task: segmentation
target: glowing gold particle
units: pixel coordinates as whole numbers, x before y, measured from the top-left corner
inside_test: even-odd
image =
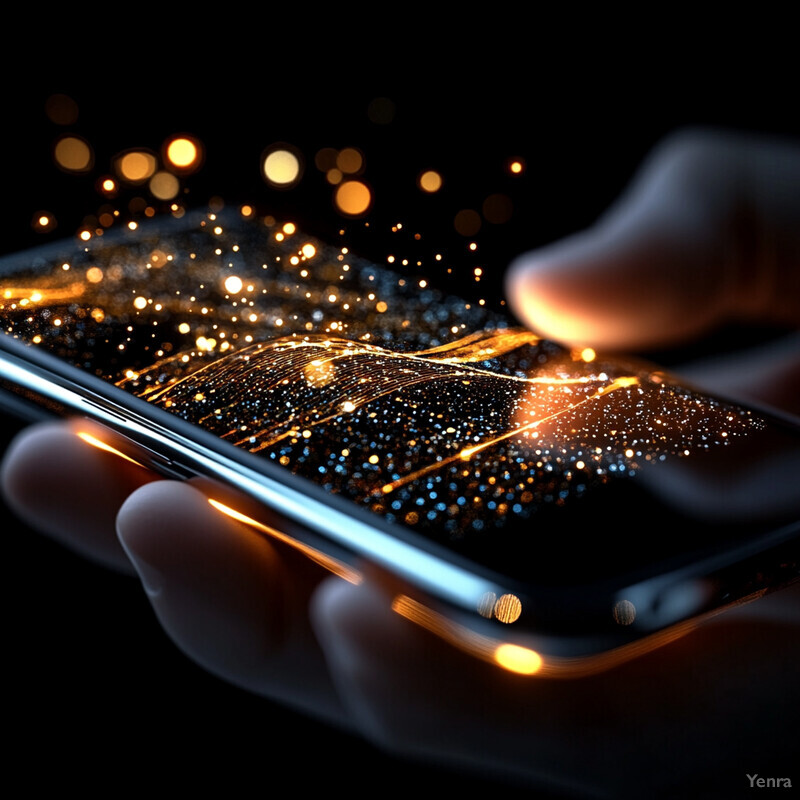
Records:
[[[54,157],[59,167],[65,170],[73,172],[84,172],[90,169],[93,163],[93,155],[90,146],[82,139],[72,135],[63,137],[55,144]]]
[[[334,364],[330,361],[315,359],[305,366],[304,371],[304,377],[310,386],[319,387],[325,386],[331,383],[334,379],[336,375],[336,369]]]
[[[102,281],[104,276],[103,271],[98,267],[94,266],[87,269],[86,274],[86,279],[91,283],[98,283]]]
[[[199,336],[196,340],[196,345],[200,350],[204,351],[209,352],[213,351],[216,346],[217,342],[214,338],[208,338],[204,336]]]
[[[151,178],[149,184],[149,189],[153,196],[161,200],[170,200],[175,198],[178,194],[180,190],[180,182],[176,176],[166,171],[161,171],[155,173]]]
[[[509,164],[509,171],[513,174],[517,175],[522,173],[524,169],[524,165],[522,161],[514,159]]]
[[[338,186],[335,195],[335,202],[338,209],[341,213],[351,216],[357,216],[366,212],[370,206],[372,198],[370,190],[362,181],[350,180],[342,183]]]
[[[243,289],[243,281],[238,276],[232,275],[225,278],[224,285],[226,291],[231,294],[238,294]]]
[[[156,160],[153,155],[144,151],[133,151],[123,155],[117,162],[116,167],[118,172],[125,180],[136,183],[143,182],[152,176],[156,170]]]
[[[500,666],[508,670],[516,673],[529,675],[534,674],[541,669],[543,662],[541,656],[533,650],[515,645],[509,644],[502,644],[497,647],[494,654],[495,661]]]
[[[316,253],[316,249],[313,244],[309,243],[303,245],[301,251],[303,256],[307,259],[312,258]]]
[[[184,137],[178,137],[171,140],[166,147],[166,156],[168,161],[174,166],[181,169],[186,169],[195,165],[199,158],[199,152],[197,144],[191,139]]]
[[[592,361],[596,358],[596,354],[593,348],[588,347],[581,350],[581,356],[582,360],[588,363]]]
[[[179,324],[178,329],[179,333],[185,334],[189,333],[191,328],[189,324],[185,322]]]
[[[433,170],[429,170],[424,172],[419,176],[418,181],[419,188],[426,192],[431,193],[438,192],[442,185],[442,178],[440,174]]]
[[[271,151],[264,157],[262,167],[264,176],[269,183],[277,187],[290,187],[298,181],[301,173],[301,163],[297,155],[286,148],[279,148]]]
[[[387,311],[388,307],[387,303],[383,301],[379,301],[376,305],[376,309],[379,313],[383,313]]]
[[[142,296],[137,296],[134,300],[133,304],[135,308],[141,310],[147,307],[147,299]]]

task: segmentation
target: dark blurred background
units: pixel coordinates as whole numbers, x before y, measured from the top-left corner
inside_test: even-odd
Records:
[[[604,69],[589,61],[574,80],[564,71],[578,56],[511,67],[500,59],[482,63],[479,50],[475,60],[422,71],[401,81],[359,80],[352,71],[317,64],[315,80],[299,80],[301,58],[265,73],[236,67],[173,73],[163,64],[131,77],[87,72],[76,81],[61,77],[54,67],[43,80],[10,81],[1,100],[2,204],[0,251],[9,253],[47,241],[100,231],[172,206],[247,205],[376,260],[430,279],[471,299],[501,300],[503,269],[513,256],[591,224],[621,191],[644,156],[663,134],[693,124],[798,137],[800,127],[794,103],[772,85],[784,72],[731,71],[730,62],[713,62],[694,74],[664,73],[637,62]],[[5,727],[17,742],[11,756],[33,749],[69,783],[90,786],[97,761],[132,780],[146,781],[155,765],[166,764],[170,782],[187,775],[225,777],[234,796],[245,784],[266,791],[284,774],[309,793],[337,786],[371,794],[376,780],[388,782],[398,793],[418,790],[428,782],[445,782],[450,791],[503,789],[492,778],[410,765],[380,753],[367,744],[217,681],[183,657],[163,635],[137,582],[105,572],[27,530],[3,511],[5,546]],[[171,172],[163,148],[176,135],[189,136],[203,155],[193,171],[171,168],[179,186],[174,197],[155,197],[148,181],[127,183],[114,166],[121,155],[132,150],[151,153],[158,171]],[[349,217],[336,205],[335,159],[346,147],[360,154],[361,167],[340,177],[364,184],[371,200],[367,212]],[[287,188],[276,188],[263,178],[263,155],[278,144],[299,156],[303,174]],[[60,168],[53,153],[64,135],[84,141],[90,158],[81,169]],[[419,176],[428,169],[441,176],[441,189],[430,194],[418,188]],[[4,443],[17,424],[3,419]],[[101,188],[104,177],[116,181],[112,192]]]

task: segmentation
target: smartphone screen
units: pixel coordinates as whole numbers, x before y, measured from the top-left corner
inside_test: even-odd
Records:
[[[522,585],[557,591],[589,583],[621,585],[794,530],[800,517],[800,435],[792,422],[705,395],[650,366],[546,342],[493,307],[442,294],[419,277],[358,260],[343,248],[327,247],[297,231],[234,215],[200,214],[7,259],[0,269],[0,318],[5,334],[43,350],[270,463],[377,515],[384,521]]]

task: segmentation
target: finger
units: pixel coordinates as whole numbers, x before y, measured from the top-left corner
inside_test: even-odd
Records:
[[[115,534],[115,521],[118,510],[131,492],[156,477],[149,470],[106,451],[88,445],[79,437],[79,433],[91,432],[102,441],[111,436],[109,432],[85,421],[74,420],[67,422],[46,422],[25,429],[10,445],[5,455],[0,476],[4,493],[12,510],[29,525],[91,559],[118,570],[130,573],[132,568]]]
[[[144,584],[157,617],[169,636],[190,658],[228,682],[297,707],[342,725],[346,722],[318,647],[308,625],[308,598],[321,575],[316,566],[278,551],[263,535],[213,508],[205,495],[187,482],[159,481],[140,488],[125,502],[118,516],[118,535]]]
[[[800,334],[794,334],[772,342],[740,352],[694,362],[677,368],[676,372],[689,380],[697,386],[717,395],[768,405],[800,416]]]
[[[799,699],[794,691],[796,659],[800,654],[796,631],[798,590],[784,592],[787,603],[764,603],[764,614],[751,617],[737,609],[677,641],[606,672],[572,681],[516,676],[465,655],[390,610],[390,598],[373,586],[326,583],[321,586],[313,605],[315,623],[340,692],[354,717],[375,741],[395,751],[476,769],[490,769],[584,796],[653,793],[673,797],[709,774],[727,775],[745,758],[790,763],[796,743],[794,728]]]
[[[590,230],[549,247],[520,257],[508,272],[507,293],[510,305],[521,320],[547,337],[571,343],[583,343],[610,349],[643,349],[685,341],[731,319],[797,326],[800,322],[800,205],[795,188],[800,184],[800,149],[793,143],[710,133],[683,133],[672,138],[655,151],[623,198]]]

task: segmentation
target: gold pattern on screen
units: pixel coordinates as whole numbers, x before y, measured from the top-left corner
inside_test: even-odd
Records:
[[[527,518],[540,506],[577,502],[592,487],[617,477],[632,478],[649,464],[716,448],[762,424],[751,412],[697,394],[655,371],[605,360],[589,348],[572,352],[516,327],[484,305],[442,296],[422,282],[352,258],[345,248],[334,250],[303,237],[295,228],[207,215],[182,222],[183,231],[147,232],[144,227],[79,245],[71,256],[34,264],[2,283],[0,306],[4,327],[16,337],[41,346],[147,400],[332,491],[346,496],[391,520],[453,539],[484,534],[514,518]]]

